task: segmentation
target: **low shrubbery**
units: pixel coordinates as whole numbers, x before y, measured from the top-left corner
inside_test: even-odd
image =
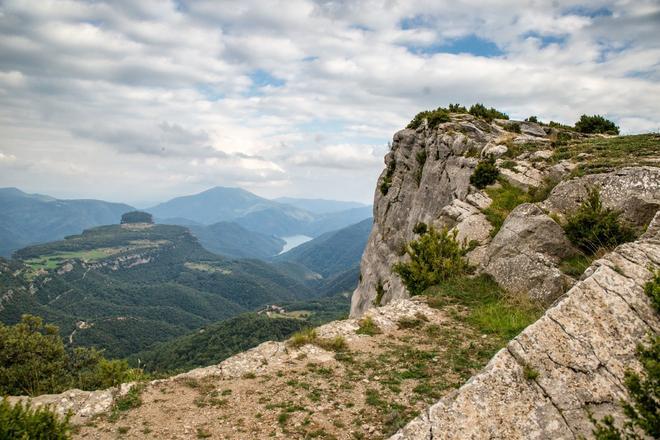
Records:
[[[467,248],[461,245],[456,238],[456,231],[450,233],[447,229],[437,230],[432,227],[419,238],[409,243],[406,251],[411,261],[398,263],[393,266],[393,271],[398,274],[409,291],[411,295],[419,295],[429,287],[440,283],[452,277],[466,273],[469,266],[464,258]]]
[[[490,122],[494,119],[509,119],[508,115],[493,108],[486,108],[482,103],[478,103],[471,106],[468,113],[476,117],[478,117]]]
[[[47,408],[40,408],[34,409],[29,406],[18,403],[14,405],[10,405],[5,398],[0,403],[0,439],[26,439],[65,440],[71,438],[71,426],[69,422],[69,416],[61,418]]]
[[[499,175],[499,171],[495,163],[495,159],[491,154],[489,157],[479,162],[470,177],[470,183],[476,187],[482,189],[496,182]]]
[[[366,316],[360,320],[358,324],[360,326],[356,332],[358,334],[362,334],[371,336],[382,333],[381,329],[380,329],[371,316]]]
[[[583,114],[575,124],[575,128],[578,132],[590,134],[601,133],[606,134],[619,135],[619,127],[615,125],[612,121],[608,120],[602,116],[596,115],[589,116]]]
[[[619,220],[620,212],[603,207],[598,190],[594,188],[589,190],[587,199],[582,203],[576,212],[568,217],[564,229],[569,240],[577,247],[588,255],[592,255],[601,248],[610,249],[622,243],[630,241],[636,237],[634,231]]]
[[[450,113],[459,113],[461,114],[468,113],[476,117],[481,118],[489,122],[495,119],[509,119],[508,115],[493,108],[486,108],[482,103],[478,103],[471,106],[469,110],[459,104],[449,104],[448,108],[440,107],[434,110],[428,110],[418,113],[405,128],[412,129],[416,129],[422,125],[426,119],[428,127],[432,129],[436,127],[440,124],[451,120]]]
[[[119,360],[107,360],[95,349],[79,348],[69,352],[65,349],[57,327],[44,324],[41,318],[25,314],[20,323],[12,326],[0,325],[0,393],[7,395],[35,395],[47,393],[56,393],[72,388],[91,390],[111,387],[138,378],[142,372],[130,368],[127,362]]]
[[[383,195],[387,195],[392,183],[392,177],[396,169],[396,162],[393,158],[387,166],[387,170],[385,176],[384,176],[380,185],[380,190]]]

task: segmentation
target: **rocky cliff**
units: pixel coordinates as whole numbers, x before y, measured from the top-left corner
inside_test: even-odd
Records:
[[[625,244],[592,265],[585,274],[585,278],[573,287],[562,301],[547,311],[545,315],[514,339],[491,360],[486,368],[459,389],[432,406],[392,438],[397,440],[416,439],[471,439],[494,438],[519,439],[572,439],[590,437],[593,427],[588,414],[598,419],[610,413],[622,417],[620,401],[628,396],[623,380],[626,369],[638,371],[640,367],[636,354],[636,346],[650,334],[656,334],[660,329],[660,320],[644,290],[644,285],[652,276],[652,271],[660,266],[660,212],[645,234],[637,242]]]
[[[399,277],[392,273],[392,265],[406,259],[406,245],[417,237],[414,230],[418,223],[457,229],[459,239],[471,244],[474,249],[468,255],[470,262],[493,277],[508,290],[524,293],[548,305],[568,289],[576,281],[558,271],[559,262],[575,253],[555,220],[575,210],[585,198],[589,188],[596,187],[602,192],[604,206],[622,211],[625,219],[643,229],[660,205],[660,170],[657,166],[660,138],[649,136],[639,143],[636,139],[621,145],[602,144],[607,138],[591,137],[530,122],[486,121],[467,114],[452,114],[451,120],[431,129],[426,122],[416,129],[404,129],[395,134],[376,188],[374,200],[374,225],[361,262],[361,280],[352,297],[351,316],[359,317],[368,309],[408,295]],[[496,157],[500,174],[508,184],[529,194],[529,201],[542,203],[519,207],[496,234],[484,211],[493,203],[490,197],[470,184],[470,177],[480,160],[491,155]],[[582,176],[586,170],[592,174],[594,167],[605,172]],[[544,192],[551,189],[549,197],[543,202]]]

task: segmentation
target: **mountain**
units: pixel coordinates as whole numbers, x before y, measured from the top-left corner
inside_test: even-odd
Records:
[[[286,197],[275,198],[274,200],[280,203],[289,205],[317,214],[324,214],[365,207],[366,205],[358,202],[342,201],[319,199],[298,198]]]
[[[68,235],[79,233],[88,228],[106,224],[117,223],[122,214],[135,209],[127,204],[112,203],[96,200],[61,200],[38,194],[28,194],[15,188],[0,188],[0,255],[9,256],[13,251],[31,244],[51,241],[61,239]]]
[[[285,241],[275,236],[262,234],[248,230],[233,222],[219,222],[208,226],[190,226],[189,228],[199,241],[202,246],[206,249],[217,254],[233,258],[254,258],[265,259],[278,254],[283,248]]]
[[[240,188],[220,187],[215,187],[200,193],[187,196],[178,197],[146,210],[159,219],[176,218],[191,220],[198,223],[207,225],[223,221],[230,221],[258,211],[273,209],[285,213],[293,219],[312,221],[313,217],[305,211],[260,197],[250,192]]]
[[[373,220],[369,218],[360,222],[336,231],[326,233],[291,250],[274,258],[278,262],[293,262],[302,265],[311,270],[320,274],[325,278],[338,274],[354,267],[358,266],[372,227]]]
[[[234,222],[245,229],[267,235],[282,237],[294,235],[307,235],[315,237],[329,231],[339,229],[364,219],[372,215],[372,208],[352,202],[341,202],[311,199],[290,199],[294,204],[288,204],[266,199],[239,188],[216,187],[198,194],[176,198],[146,210],[154,215],[159,223],[173,223],[187,226],[196,225],[209,225],[221,222]],[[306,206],[313,210],[307,210],[301,206]]]
[[[68,237],[64,240],[25,248],[15,252],[16,261],[9,262],[3,276],[15,278],[14,284],[23,285],[23,289],[6,289],[2,282],[0,322],[17,323],[22,313],[38,314],[61,327],[62,333],[69,336],[71,345],[97,346],[104,349],[108,357],[122,357],[145,349],[156,343],[187,333],[200,327],[270,304],[311,297],[312,290],[267,263],[257,260],[228,260],[206,251],[188,230],[180,226],[136,224],[103,226],[87,230],[80,235]]]

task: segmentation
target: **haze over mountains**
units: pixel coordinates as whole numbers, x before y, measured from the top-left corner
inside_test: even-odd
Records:
[[[371,216],[371,207],[357,203],[315,199],[282,198],[277,201],[266,199],[239,188],[216,187],[201,193],[172,199],[146,210],[154,215],[158,223],[188,226],[208,250],[227,256],[237,258],[265,258],[276,255],[281,251],[285,243],[280,237],[300,234],[314,237],[358,222]],[[3,188],[0,192],[0,255],[7,256],[24,246],[61,239],[68,235],[77,234],[90,227],[117,223],[122,213],[136,209],[130,205],[93,200],[60,200],[49,196],[25,193],[15,188]]]

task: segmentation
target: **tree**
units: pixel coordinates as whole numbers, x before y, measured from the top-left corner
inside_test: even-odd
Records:
[[[611,121],[599,115],[594,115],[590,116],[583,114],[580,118],[580,120],[575,123],[575,128],[578,132],[590,134],[600,133],[619,135],[619,127],[617,126]]]

